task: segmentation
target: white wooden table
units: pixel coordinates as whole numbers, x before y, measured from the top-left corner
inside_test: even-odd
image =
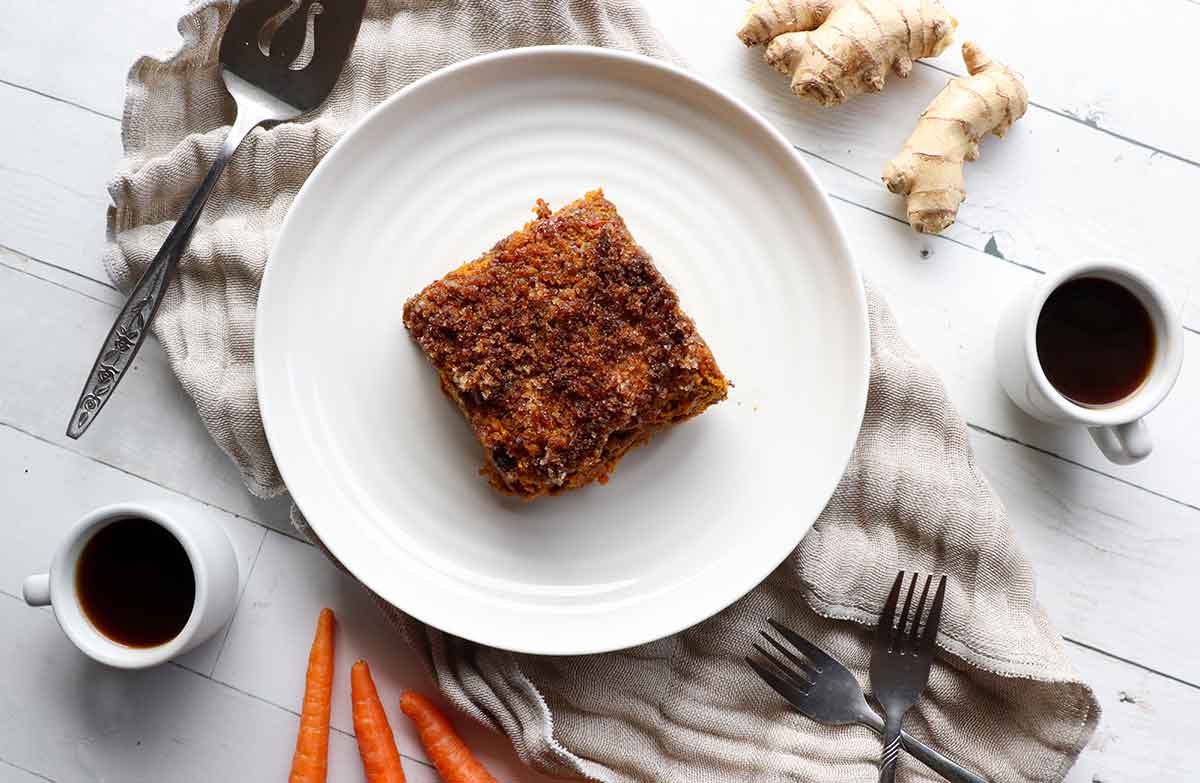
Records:
[[[922,107],[951,73],[962,73],[956,47],[877,96],[860,98],[835,111],[808,107],[789,96],[785,81],[733,38],[744,0],[650,0],[660,30],[696,70],[756,107],[801,149],[826,185],[868,276],[888,297],[910,341],[939,369],[970,426],[979,461],[1010,511],[1021,546],[1037,566],[1041,599],[1106,710],[1100,728],[1068,779],[1077,783],[1196,780],[1193,738],[1200,706],[1200,405],[1200,303],[1192,301],[1200,255],[1200,108],[1193,76],[1200,7],[1194,0],[1077,3],[1070,0],[946,0],[961,30],[1025,74],[1034,104],[1006,140],[984,142],[982,160],[967,167],[969,197],[955,225],[942,237],[916,236],[903,221],[903,203],[880,186],[879,172],[907,135]],[[0,9],[0,392],[0,782],[283,780],[290,761],[308,643],[318,607],[332,605],[340,619],[339,668],[362,656],[371,660],[386,704],[394,705],[401,687],[432,687],[362,593],[289,530],[285,503],[253,501],[205,431],[153,341],[88,438],[65,440],[63,429],[87,367],[121,300],[100,267],[107,179],[119,157],[123,79],[136,54],[173,49],[180,7],[173,3],[2,0]],[[1039,426],[1008,404],[993,375],[991,339],[1001,302],[1042,272],[1089,254],[1131,258],[1163,281],[1183,312],[1189,357],[1174,395],[1150,417],[1158,448],[1144,464],[1123,469],[1104,462],[1083,431]],[[61,637],[50,611],[27,608],[19,598],[21,577],[44,568],[61,533],[87,509],[119,499],[168,496],[206,507],[226,525],[241,557],[244,591],[232,625],[209,644],[170,665],[139,674],[110,671],[89,662]],[[361,781],[343,677],[335,695],[331,782]],[[503,781],[533,781],[500,738],[464,725],[471,742]],[[436,780],[406,724],[395,722],[411,781]]]

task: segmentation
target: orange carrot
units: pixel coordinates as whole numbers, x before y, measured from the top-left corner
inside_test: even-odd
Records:
[[[363,763],[367,783],[403,783],[405,779],[398,750],[389,723],[366,662],[361,660],[353,665],[351,672],[351,685],[354,727],[359,750]]]
[[[445,783],[496,783],[495,778],[487,772],[456,733],[449,721],[430,700],[421,694],[409,691],[403,694],[400,703],[402,712],[414,722],[421,742]]]
[[[288,783],[325,783],[328,763],[328,746],[331,708],[331,695],[333,676],[335,618],[332,611],[327,608],[320,612],[310,653],[298,736]]]

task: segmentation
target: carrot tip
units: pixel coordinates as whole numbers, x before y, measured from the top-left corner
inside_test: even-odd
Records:
[[[405,691],[400,700],[401,711],[415,724],[421,743],[443,779],[448,783],[496,783],[495,778],[491,776],[473,755],[455,731],[449,720],[432,701],[422,694],[412,691]]]
[[[334,616],[331,610],[325,608],[318,616],[315,633],[309,656],[309,663],[305,679],[305,692],[289,783],[324,783],[327,771],[330,700],[334,651],[333,646],[335,629]]]
[[[402,783],[404,776],[399,754],[384,710],[379,698],[366,661],[360,660],[353,665],[351,672],[351,692],[355,734],[368,783]]]

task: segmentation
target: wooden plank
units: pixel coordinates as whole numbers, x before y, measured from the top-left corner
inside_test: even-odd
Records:
[[[386,623],[377,605],[353,579],[334,567],[315,548],[273,533],[267,537],[213,678],[292,709],[297,709],[303,696],[296,682],[304,668],[315,618],[322,607],[334,608],[339,624],[336,658],[340,670],[360,658],[368,660],[383,703],[393,717],[392,726],[402,753],[418,758],[426,758],[409,722],[393,710],[403,689],[416,689],[434,698],[438,691],[397,632]],[[491,732],[457,713],[438,699],[475,753],[498,780],[549,781],[527,770],[516,757],[507,739]],[[348,677],[335,680],[332,725],[346,731],[352,731]]]
[[[289,532],[287,499],[266,502],[253,499],[246,490],[234,465],[209,437],[191,402],[171,373],[161,349],[152,337],[143,348],[132,372],[86,437],[74,442],[64,437],[66,423],[100,342],[116,314],[116,307],[61,286],[73,280],[47,281],[5,265],[0,256],[0,291],[4,297],[0,313],[0,332],[14,337],[0,342],[0,361],[6,370],[0,374],[0,423],[229,511]]]
[[[165,489],[157,485],[11,429],[0,427],[0,494],[6,501],[5,546],[0,547],[0,591],[13,596],[21,596],[21,583],[26,576],[45,571],[68,529],[83,515],[97,507],[120,501],[171,499],[194,505],[226,531],[237,553],[242,588],[246,584],[266,532],[263,527]],[[177,662],[200,673],[211,673],[225,635],[224,628],[211,640],[183,656]]]
[[[104,239],[106,210],[110,203],[105,185],[121,155],[119,124],[110,118],[97,116],[69,104],[0,84],[0,102],[5,108],[0,128],[0,245],[102,281],[108,281],[100,260]]]
[[[1086,4],[1016,0],[1004,3],[947,1],[946,5],[959,20],[958,39],[973,38],[1026,75],[1034,102],[1110,133],[1118,134],[1195,162],[1200,161],[1200,137],[1194,131],[1200,124],[1200,104],[1178,98],[1190,89],[1195,31],[1200,28],[1200,5],[1191,0],[1145,0],[1135,3],[1102,2]],[[935,59],[937,66],[958,73],[966,72],[955,50]],[[1140,35],[1144,30],[1154,30],[1154,35]]]
[[[1200,593],[1200,572],[1194,567],[1196,551],[1200,551],[1200,512],[1133,488],[1049,456],[984,434],[971,434],[979,465],[1005,504],[1020,547],[1033,564],[1038,582],[1038,596],[1059,632],[1072,639],[1168,673],[1200,687],[1200,628],[1180,621]]]
[[[46,781],[55,782],[51,779],[20,768],[0,758],[0,782],[5,783],[46,783]]]
[[[142,54],[168,52],[181,43],[175,24],[186,9],[184,2],[119,2],[99,8],[82,0],[70,0],[37,6],[36,12],[9,9],[10,18],[0,29],[0,80],[21,85],[117,118],[122,114],[125,77],[135,59]]]
[[[1193,193],[1200,185],[1200,167],[1139,147],[1059,115],[1032,108],[1003,141],[984,141],[981,159],[967,166],[967,200],[946,237],[1044,271],[1090,256],[1114,256],[1129,259],[1161,279],[1193,328],[1200,328],[1200,305],[1190,300],[1200,271],[1200,252],[1192,238]],[[746,3],[736,0],[696,4],[680,0],[661,0],[649,6],[665,36],[696,72],[725,88],[763,114],[792,142],[810,154],[809,161],[829,160],[819,173],[830,193],[901,219],[905,215],[903,199],[887,192],[879,180],[884,166],[900,149],[923,109],[947,80],[946,73],[918,67],[906,81],[892,77],[883,94],[863,96],[832,109],[806,104],[790,94],[787,80],[764,64],[758,51],[744,49],[733,34]],[[1013,24],[1025,21],[1005,4],[995,9],[995,16],[1012,14]],[[1158,42],[1146,38],[1142,43],[1157,50]]]
[[[1071,651],[1073,662],[1083,678],[1092,685],[1102,708],[1101,722],[1093,738],[1065,779],[1067,783],[1155,783],[1195,779],[1195,756],[1190,737],[1200,703],[1200,690],[1131,666],[1090,650],[1074,647]]]
[[[0,622],[6,630],[0,653],[0,759],[52,780],[171,781],[175,783],[211,783],[215,781],[262,781],[287,779],[298,719],[287,710],[172,664],[138,672],[112,669],[90,661],[66,642],[50,613],[30,609],[16,599],[0,595]],[[361,765],[352,735],[337,731],[330,736],[330,781],[362,780]],[[406,774],[417,783],[437,783],[435,771],[412,760],[406,763]]]
[[[126,296],[106,280],[95,279],[66,268],[54,266],[0,246],[0,266],[16,271],[58,287],[76,292],[95,301],[109,305],[114,308],[114,312],[125,303]]]

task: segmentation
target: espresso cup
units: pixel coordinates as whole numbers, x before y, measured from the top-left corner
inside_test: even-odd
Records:
[[[160,664],[197,646],[209,638],[231,618],[237,599],[239,571],[234,549],[219,521],[190,506],[167,500],[120,503],[99,508],[87,514],[72,527],[53,557],[49,572],[28,577],[23,584],[24,599],[31,606],[52,605],[57,620],[67,637],[83,652],[97,661],[117,668],[138,669]],[[170,534],[186,554],[186,561],[178,564],[180,568],[190,568],[194,586],[191,610],[178,633],[167,640],[150,646],[132,646],[109,636],[97,626],[86,610],[86,602],[79,592],[82,586],[79,571],[80,558],[94,537],[115,523],[127,520],[148,520]],[[122,608],[127,616],[137,617],[137,605]]]
[[[1183,336],[1180,316],[1158,284],[1131,264],[1114,260],[1087,260],[1045,275],[1012,300],[1001,316],[996,339],[996,360],[999,380],[1012,401],[1029,415],[1048,423],[1085,425],[1099,449],[1112,462],[1124,465],[1140,461],[1151,453],[1154,444],[1143,418],[1166,397],[1180,374],[1183,356]],[[1153,335],[1153,353],[1141,384],[1126,396],[1106,404],[1088,405],[1067,397],[1051,383],[1043,367],[1044,357],[1039,357],[1036,339],[1039,319],[1050,296],[1064,284],[1085,278],[1097,278],[1115,283],[1134,296],[1148,315]]]

